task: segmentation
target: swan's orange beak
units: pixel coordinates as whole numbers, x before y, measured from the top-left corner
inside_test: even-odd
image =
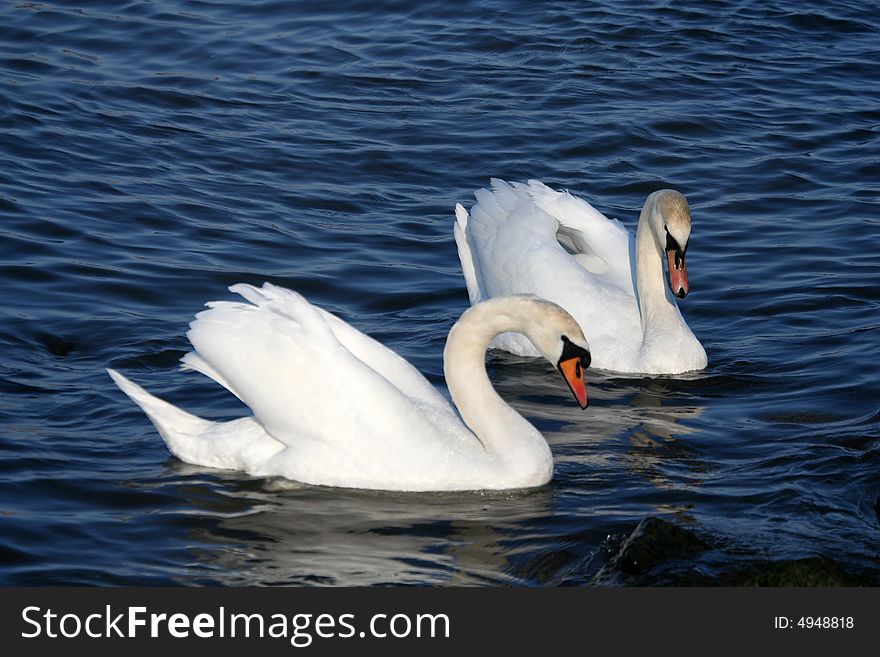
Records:
[[[589,402],[581,357],[573,357],[558,363],[558,367],[582,409],[586,408]]]
[[[676,297],[683,298],[688,294],[689,288],[686,264],[686,258],[685,253],[677,249],[668,249],[667,254],[668,266],[670,286],[671,290]]]

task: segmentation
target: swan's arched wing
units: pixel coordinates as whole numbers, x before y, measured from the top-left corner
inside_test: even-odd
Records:
[[[449,403],[419,371],[406,360],[374,339],[359,331],[341,319],[329,312],[319,308],[320,312],[338,340],[351,354],[373,370],[411,399],[424,404],[449,410]]]
[[[465,230],[474,268],[480,280],[483,298],[514,293],[533,293],[559,303],[561,290],[592,288],[612,288],[632,291],[633,286],[630,271],[629,234],[619,223],[608,219],[585,202],[565,192],[557,192],[536,181],[525,184],[492,179],[491,189],[482,189],[475,192],[476,204],[472,206]]]
[[[631,260],[634,250],[630,233],[618,220],[608,218],[583,199],[574,196],[566,191],[561,192],[551,189],[536,179],[528,182],[527,192],[536,205],[558,222],[557,237],[585,269],[608,280],[625,284],[630,282],[634,264]]]
[[[315,307],[295,292],[267,284],[261,288],[240,284],[229,288],[252,303],[222,301],[209,303],[209,309],[198,314],[187,334],[197,353],[186,357],[183,363],[215,379],[238,396],[273,437],[289,446],[301,440],[317,439],[332,444],[352,440],[369,440],[379,433],[406,436],[429,425],[424,408],[455,416],[451,408],[424,378],[403,359],[334,316]]]

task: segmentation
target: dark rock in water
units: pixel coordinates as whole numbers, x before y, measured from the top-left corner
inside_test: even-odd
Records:
[[[657,517],[649,517],[642,520],[613,556],[592,579],[591,584],[602,586],[750,586],[795,587],[877,586],[880,582],[873,576],[848,572],[834,560],[826,557],[811,557],[792,560],[743,562],[732,568],[724,563],[723,553],[701,554],[713,549],[691,531]]]
[[[648,517],[641,521],[619,550],[595,576],[592,583],[601,586],[611,586],[653,584],[661,583],[650,577],[651,581],[647,581],[653,571],[667,562],[688,558],[710,549],[708,545],[692,532],[681,527],[656,517]],[[703,584],[695,581],[690,583]]]
[[[726,576],[724,584],[741,586],[802,587],[876,586],[878,582],[846,572],[834,560],[818,557],[768,563],[755,566],[733,578]]]

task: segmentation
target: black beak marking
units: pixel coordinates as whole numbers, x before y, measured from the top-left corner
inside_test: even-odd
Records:
[[[664,226],[666,230],[666,249],[667,253],[671,252],[673,255],[673,265],[675,269],[680,271],[686,267],[686,260],[687,244],[683,250],[676,239],[672,237],[667,228]],[[683,287],[679,287],[674,293],[677,298],[681,299],[685,298],[686,293]]]
[[[578,368],[576,371],[578,378],[583,375],[583,370],[589,367],[591,363],[591,355],[589,351],[575,344],[566,336],[562,334],[561,338],[563,342],[563,351],[557,363],[557,367],[561,372],[561,363],[568,361],[574,358],[578,358]]]
[[[675,239],[669,233],[667,228],[666,252],[674,251],[674,265],[677,270],[683,269],[686,257],[687,245],[683,250]]]

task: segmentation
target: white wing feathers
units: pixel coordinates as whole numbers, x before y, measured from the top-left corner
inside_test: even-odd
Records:
[[[479,303],[483,298],[479,274],[475,268],[471,250],[467,237],[467,226],[469,215],[463,206],[457,203],[455,207],[456,221],[454,227],[454,236],[471,305]]]
[[[557,192],[537,180],[521,183],[491,179],[491,188],[475,191],[476,204],[470,209],[470,221],[461,219],[468,214],[457,208],[456,237],[469,292],[472,286],[468,272],[472,272],[483,298],[536,288],[541,271],[553,271],[558,278],[557,285],[569,285],[583,277],[581,268],[591,275],[596,283],[629,289],[633,286],[630,268],[630,233],[616,220],[609,219],[585,201],[565,192]],[[524,271],[524,260],[541,265],[531,271]],[[544,281],[542,285],[552,285],[554,281]]]
[[[406,360],[374,339],[359,331],[336,316],[322,309],[318,309],[336,338],[352,355],[384,378],[412,400],[433,406],[440,406],[446,411],[449,407],[448,401],[424,377],[417,369]]]
[[[405,423],[413,408],[413,401],[449,409],[448,403],[414,368],[396,354],[329,313],[313,306],[297,293],[267,283],[261,288],[239,284],[229,288],[252,303],[220,301],[207,304],[209,309],[198,314],[187,335],[196,352],[184,357],[183,364],[210,377],[231,391],[245,403],[270,435],[288,445],[309,437],[339,443],[364,430],[363,418],[378,407],[388,408],[388,416]]]

